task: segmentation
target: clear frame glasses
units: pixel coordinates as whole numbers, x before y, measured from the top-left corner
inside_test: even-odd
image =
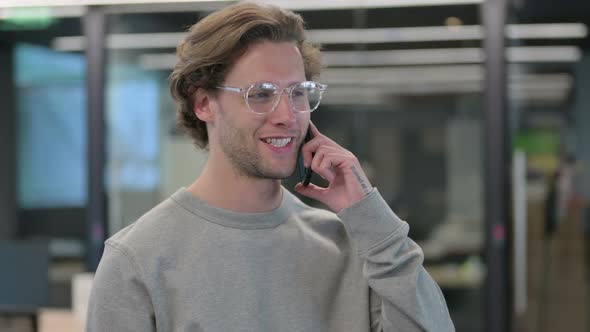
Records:
[[[228,91],[242,93],[245,102],[251,112],[258,114],[267,114],[273,112],[278,105],[282,94],[285,93],[289,96],[291,107],[295,112],[305,113],[314,111],[319,106],[323,92],[327,89],[327,85],[311,81],[302,81],[282,89],[274,83],[268,82],[258,82],[250,84],[248,87],[243,88],[228,86],[219,86],[216,88]]]

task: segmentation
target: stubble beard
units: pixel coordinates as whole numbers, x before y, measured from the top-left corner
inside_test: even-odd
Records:
[[[252,178],[281,180],[290,176],[293,172],[295,168],[295,162],[287,171],[274,170],[264,166],[263,159],[260,154],[255,143],[251,144],[252,138],[248,136],[244,130],[233,127],[227,123],[220,130],[220,145],[223,152],[229,160],[237,174],[238,175]]]

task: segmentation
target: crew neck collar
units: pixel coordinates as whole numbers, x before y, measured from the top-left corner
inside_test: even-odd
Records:
[[[267,212],[253,213],[248,213],[236,212],[221,208],[211,205],[193,194],[184,187],[182,187],[171,196],[171,199],[193,214],[214,223],[228,227],[242,229],[259,229],[272,228],[277,226],[284,222],[291,214],[290,205],[288,201],[291,199],[291,194],[283,187],[281,187],[282,195],[282,199],[280,205],[275,209]]]

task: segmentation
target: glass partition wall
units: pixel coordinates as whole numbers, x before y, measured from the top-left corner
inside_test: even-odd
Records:
[[[14,255],[17,247],[26,247],[32,243],[45,248],[44,257],[35,257],[30,253],[29,263],[48,259],[49,268],[36,277],[38,281],[33,282],[24,275],[19,282],[29,282],[33,292],[20,294],[17,303],[32,306],[54,306],[65,307],[70,305],[70,278],[75,273],[84,271],[85,207],[87,203],[86,116],[86,58],[83,52],[70,52],[57,50],[54,42],[59,37],[82,34],[82,18],[86,10],[81,7],[37,8],[4,8],[0,2],[0,65],[2,128],[2,144],[0,149],[3,164],[0,168],[2,185],[1,228],[10,231],[0,234],[3,247],[7,249],[5,258]],[[30,302],[32,298],[39,298],[39,294],[45,294],[41,302]],[[2,279],[2,287],[10,287],[10,280]],[[20,270],[18,266],[3,266],[16,271]],[[3,308],[12,299],[3,299]]]

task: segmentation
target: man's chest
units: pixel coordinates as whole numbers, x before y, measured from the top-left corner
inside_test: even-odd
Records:
[[[355,307],[364,310],[368,305],[368,288],[362,277],[362,268],[357,257],[350,255],[350,249],[323,239],[314,239],[304,234],[296,234],[287,237],[271,238],[251,238],[241,241],[224,241],[223,236],[213,237],[206,246],[198,246],[168,264],[162,264],[154,288],[156,320],[158,316],[169,317],[176,327],[180,324],[194,324],[211,327],[203,330],[219,331],[239,323],[251,327],[243,330],[270,331],[286,330],[278,327],[291,326],[290,331],[324,331],[335,321],[357,316]]]

